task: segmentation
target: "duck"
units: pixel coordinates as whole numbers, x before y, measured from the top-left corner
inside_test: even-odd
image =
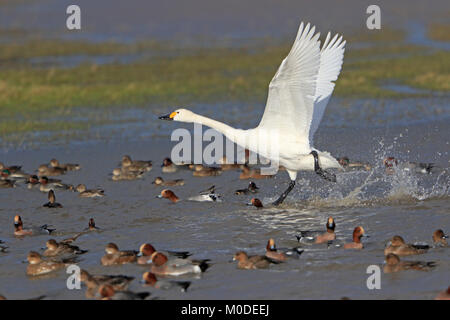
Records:
[[[28,189],[30,189],[35,188],[40,186],[40,184],[39,179],[37,175],[30,175],[30,176],[26,182],[24,183],[26,184]]]
[[[385,258],[386,263],[383,269],[385,273],[390,273],[397,272],[405,270],[409,270],[428,271],[435,267],[437,263],[433,262],[411,261],[401,261],[398,255],[391,253],[389,253]]]
[[[203,177],[214,176],[218,176],[222,174],[222,170],[221,168],[211,167],[206,167],[200,164],[198,164],[194,166],[193,176],[196,177]]]
[[[46,248],[48,248],[44,251],[43,256],[48,257],[52,257],[62,255],[78,255],[86,253],[89,250],[83,250],[78,247],[79,246],[70,245],[67,240],[59,243],[54,239],[49,239],[46,243]]]
[[[45,224],[39,227],[32,227],[28,229],[24,229],[22,220],[20,216],[17,214],[14,218],[14,235],[16,236],[37,235],[48,235],[55,231],[57,229],[50,228],[49,225]]]
[[[349,243],[344,244],[344,249],[363,249],[363,245],[361,242],[361,238],[364,237],[368,237],[365,233],[365,231],[362,226],[358,226],[354,229],[353,234],[353,241]]]
[[[92,218],[90,218],[88,223],[88,227],[83,231],[95,231],[100,230],[100,228],[96,226],[95,220]]]
[[[246,205],[250,206],[253,206],[257,208],[258,209],[264,208],[264,207],[260,199],[256,198],[252,198],[248,204]]]
[[[63,206],[59,203],[55,202],[56,200],[55,194],[53,190],[50,190],[48,193],[48,198],[49,202],[48,202],[43,205],[43,207],[52,208],[63,208]]]
[[[79,191],[79,197],[87,197],[91,198],[98,197],[102,197],[105,195],[103,189],[87,189],[85,184],[79,184],[75,189],[78,193]]]
[[[7,179],[3,179],[1,180],[0,181],[0,188],[15,188],[15,182],[16,181]]]
[[[268,268],[271,263],[275,263],[276,262],[270,259],[265,256],[259,255],[248,256],[246,252],[244,251],[239,251],[235,253],[233,257],[233,261],[238,261],[237,268],[240,269],[264,269]]]
[[[151,258],[154,252],[157,252],[155,248],[150,244],[149,243],[145,243],[140,246],[139,250],[137,262],[139,264],[149,264],[152,262]],[[166,256],[171,259],[171,262],[173,262],[173,259],[182,259],[184,260],[193,254],[187,251],[157,251],[162,253]],[[181,263],[186,263],[189,261],[185,261]],[[180,263],[182,262],[177,262]]]
[[[183,179],[178,179],[165,181],[162,177],[156,177],[152,184],[164,186],[182,186],[186,183],[185,182]]]
[[[169,290],[176,288],[180,289],[182,293],[183,292],[186,292],[191,283],[190,281],[184,281],[164,280],[158,279],[155,274],[154,274],[150,272],[144,272],[142,276],[142,280],[141,283],[145,286],[150,286],[156,289]]]
[[[438,295],[433,299],[438,300],[450,300],[450,286],[445,290],[443,291],[438,293]]]
[[[101,300],[143,300],[147,298],[151,294],[148,292],[141,292],[137,293],[129,291],[120,291],[114,290],[113,286],[112,286],[108,284],[102,284],[98,289],[98,293],[100,297]]]
[[[4,165],[4,163],[0,162],[0,170],[4,170],[5,169],[11,172],[11,173],[22,172],[21,170],[22,166],[18,165],[14,165],[8,166]]]
[[[235,193],[237,195],[247,195],[249,193],[257,193],[259,189],[253,181],[250,181],[247,188],[243,189],[236,190]]]
[[[57,176],[65,174],[66,172],[67,171],[62,168],[58,167],[48,167],[47,165],[43,164],[38,167],[38,176]]]
[[[44,260],[40,254],[34,251],[30,251],[27,257],[28,263],[29,263],[27,267],[26,274],[30,276],[37,276],[47,274],[64,268],[70,264],[77,262],[73,259],[55,259],[55,258],[48,260]]]
[[[267,243],[266,247],[266,251],[265,255],[267,258],[276,262],[284,262],[288,260],[288,258],[294,258],[298,259],[300,255],[305,251],[299,247],[297,247],[289,249],[277,249],[276,246],[275,242],[273,238],[270,238]]]
[[[145,171],[129,171],[125,169],[117,168],[116,167],[113,171],[112,181],[129,180],[134,180],[142,178],[143,174],[144,176]]]
[[[123,155],[121,163],[122,169],[130,171],[135,171],[139,172],[144,171],[150,171],[152,168],[152,161],[134,160],[133,161],[129,155]]]
[[[39,185],[39,190],[42,192],[49,192],[50,190],[54,190],[58,189],[63,190],[73,190],[73,186],[66,184],[63,183],[59,180],[51,179],[51,180],[46,176],[41,176],[39,179],[40,187]]]
[[[300,243],[304,238],[308,241],[313,241],[317,244],[328,243],[335,240],[336,238],[335,229],[336,225],[334,220],[331,216],[327,219],[326,228],[326,232],[320,231],[299,231],[299,232],[296,236],[297,239]]]
[[[179,276],[189,274],[200,274],[206,271],[210,266],[207,259],[203,260],[189,260],[185,259],[184,263],[174,263],[169,260],[167,256],[160,252],[154,252],[151,257],[152,263],[150,270],[154,274],[158,276]]]
[[[161,191],[160,195],[156,196],[159,198],[163,198],[168,199],[173,203],[176,203],[180,201],[180,199],[176,196],[174,192],[168,189],[165,189]]]
[[[80,168],[82,167],[78,164],[74,164],[68,163],[64,164],[60,164],[58,160],[54,158],[50,160],[50,167],[55,168],[60,168],[66,171],[74,171],[82,169]]]
[[[11,171],[7,169],[3,169],[2,171],[1,169],[1,179],[4,180],[19,180],[21,181],[25,180],[25,181],[29,179],[30,175],[31,174],[24,173],[20,171],[12,173]]]
[[[186,199],[190,201],[207,202],[220,202],[222,201],[221,196],[216,193],[215,191],[215,187],[214,185],[205,190],[200,192],[199,195],[189,197]]]
[[[444,247],[448,246],[448,244],[447,240],[449,236],[444,233],[442,229],[438,229],[433,232],[432,238],[435,245]]]
[[[121,251],[119,249],[117,245],[113,243],[109,243],[105,248],[105,250],[106,254],[101,258],[101,264],[105,266],[113,265],[118,264],[122,264],[133,263],[137,261],[137,252],[133,250]]]
[[[86,298],[91,298],[95,297],[96,293],[98,292],[98,288],[102,285],[107,284],[112,286],[114,290],[119,291],[127,290],[129,285],[135,278],[135,277],[123,275],[92,275],[86,270],[82,269],[80,272],[80,282],[85,283],[87,288],[86,293]]]
[[[199,195],[190,197],[185,200],[187,200],[191,201],[206,202],[220,202],[222,201],[220,196],[214,193],[214,189],[212,192],[203,192]],[[161,198],[169,199],[172,203],[176,203],[182,200],[171,190],[169,189],[165,189],[161,191],[160,195],[156,197]]]
[[[383,162],[386,168],[386,173],[391,174],[393,173],[395,168],[405,171],[411,172],[413,173],[428,174],[432,173],[433,169],[436,165],[433,163],[421,163],[405,161],[406,162],[400,162],[394,157],[390,156],[385,158]]]
[[[273,176],[274,175],[262,174],[261,175],[261,170],[259,169],[254,168],[252,169],[249,168],[247,164],[241,165],[241,167],[242,171],[239,177],[239,179],[243,180],[250,179],[261,179],[272,178]]]
[[[384,251],[385,257],[390,253],[397,254],[395,255],[402,256],[413,255],[426,253],[430,247],[428,245],[414,244],[406,244],[404,240],[401,236],[396,235],[390,240]]]
[[[350,161],[348,157],[344,156],[344,157],[337,158],[337,160],[344,170],[363,170],[370,171],[372,168],[373,167],[369,164],[364,162],[358,161]]]

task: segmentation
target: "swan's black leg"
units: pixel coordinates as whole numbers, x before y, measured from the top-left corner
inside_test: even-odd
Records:
[[[288,187],[280,196],[274,203],[273,201],[273,205],[276,206],[282,203],[287,196],[294,187],[295,185],[295,180],[291,180],[291,181]]]
[[[336,182],[336,175],[320,168],[318,160],[318,153],[315,151],[313,151],[309,154],[312,154],[314,158],[314,170],[318,175],[327,180],[332,182]]]

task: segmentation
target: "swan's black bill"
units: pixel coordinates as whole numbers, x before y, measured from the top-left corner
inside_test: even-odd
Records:
[[[164,120],[172,120],[174,119],[169,116],[172,114],[166,114],[168,115],[159,116],[159,119]]]

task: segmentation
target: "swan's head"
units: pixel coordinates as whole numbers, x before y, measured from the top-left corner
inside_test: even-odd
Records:
[[[159,119],[166,120],[171,120],[185,122],[193,122],[194,118],[194,113],[186,109],[178,109],[167,115],[160,116]]]

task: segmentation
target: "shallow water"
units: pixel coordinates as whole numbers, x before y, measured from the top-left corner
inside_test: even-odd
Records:
[[[66,290],[64,270],[40,279],[31,279],[25,275],[26,264],[22,262],[29,250],[39,250],[50,236],[38,236],[19,239],[13,237],[13,216],[20,213],[26,226],[48,223],[57,227],[56,238],[60,240],[84,229],[90,217],[94,217],[102,232],[86,234],[77,240],[77,245],[90,251],[81,257],[80,266],[95,274],[125,274],[140,277],[146,268],[134,265],[103,267],[99,263],[106,242],[115,242],[123,249],[137,249],[141,243],[150,242],[157,248],[192,251],[196,258],[210,258],[213,266],[199,279],[195,279],[187,293],[153,291],[154,295],[163,298],[222,299],[248,298],[255,299],[337,299],[344,296],[352,298],[403,299],[432,298],[449,283],[449,249],[433,249],[421,256],[408,258],[439,262],[432,272],[409,271],[392,275],[382,275],[382,290],[368,290],[366,286],[366,268],[372,264],[383,266],[383,246],[392,235],[401,234],[408,242],[423,241],[430,243],[432,232],[439,227],[449,233],[450,217],[448,158],[448,123],[430,122],[406,127],[381,128],[364,131],[346,128],[321,128],[318,133],[317,148],[376,164],[372,172],[354,172],[338,173],[336,184],[325,182],[312,173],[299,173],[297,186],[281,208],[266,208],[260,211],[246,205],[251,196],[235,196],[233,191],[246,185],[247,181],[239,179],[239,172],[227,171],[219,177],[194,178],[189,171],[163,175],[165,179],[182,178],[187,181],[185,187],[173,187],[180,198],[186,198],[214,184],[224,201],[220,203],[200,203],[184,201],[174,204],[155,198],[161,189],[151,184],[155,176],[161,175],[159,164],[172,148],[168,138],[103,143],[77,144],[2,153],[2,161],[9,164],[21,163],[26,171],[31,171],[51,158],[80,163],[83,170],[62,176],[64,181],[72,184],[85,183],[89,187],[102,186],[108,195],[101,199],[83,199],[68,191],[56,192],[57,200],[65,206],[61,209],[51,210],[43,208],[47,195],[36,190],[30,191],[21,185],[14,189],[0,190],[0,220],[1,224],[0,237],[10,248],[10,253],[0,254],[0,292],[10,298],[26,298],[44,294],[51,298],[77,299],[84,297],[84,290]],[[253,254],[262,254],[268,237],[275,238],[279,247],[296,246],[295,231],[301,229],[322,229],[329,215],[336,219],[338,239],[342,242],[349,241],[354,227],[361,224],[371,237],[365,240],[366,249],[357,252],[319,245],[305,245],[305,251],[299,260],[274,266],[267,270],[248,271],[238,270],[230,260],[236,250],[245,250]],[[154,168],[142,180],[126,182],[112,182],[109,174],[124,154],[130,154],[133,158],[154,160]],[[410,175],[399,172],[388,176],[378,163],[389,153],[401,159],[432,161],[440,167],[438,172],[428,175]],[[266,204],[286,187],[287,177],[286,172],[279,172],[276,178],[256,181],[261,190],[257,196]],[[137,291],[144,290],[136,279],[130,288]]]

